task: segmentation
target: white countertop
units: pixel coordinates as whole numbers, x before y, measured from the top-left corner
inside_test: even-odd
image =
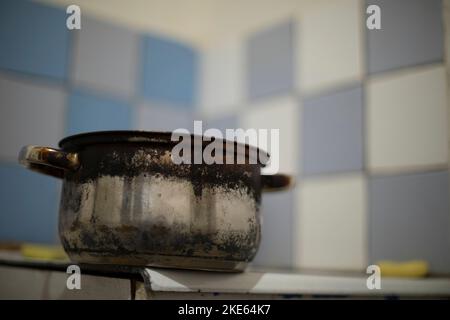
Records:
[[[247,271],[243,273],[219,273],[196,271],[176,270],[147,268],[143,273],[146,287],[153,291],[160,292],[190,292],[223,293],[268,294],[293,295],[342,295],[371,296],[375,295],[386,296],[450,296],[450,278],[425,278],[421,279],[387,278],[381,279],[381,289],[369,290],[366,285],[367,278],[363,275],[349,276],[325,274],[309,274],[280,272]]]

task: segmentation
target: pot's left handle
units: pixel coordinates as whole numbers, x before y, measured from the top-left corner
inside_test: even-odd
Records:
[[[70,153],[60,150],[48,147],[36,146],[24,146],[19,153],[19,163],[20,163],[31,170],[56,177],[60,178],[64,177],[65,171],[78,169],[80,165],[78,154],[74,153]]]

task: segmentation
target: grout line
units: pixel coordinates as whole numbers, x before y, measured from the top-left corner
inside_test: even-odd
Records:
[[[394,176],[415,175],[426,174],[430,173],[450,171],[450,166],[446,165],[428,165],[420,167],[411,167],[409,168],[405,167],[397,168],[386,170],[376,170],[364,169],[351,171],[331,172],[318,173],[314,174],[309,174],[305,175],[300,173],[296,176],[303,181],[321,180],[343,178],[350,176],[359,175],[363,175],[367,180],[373,177],[384,176]]]
[[[434,68],[438,67],[445,66],[445,62],[442,58],[442,60],[432,60],[411,65],[400,67],[394,68],[384,71],[373,73],[367,76],[367,80],[377,80],[379,81],[384,80],[387,78],[399,76],[408,75],[415,72],[419,72],[425,70],[429,68]]]
[[[78,46],[79,36],[79,31],[75,30],[74,29],[75,33],[70,33],[69,41],[70,40],[68,57],[67,64],[67,78],[65,84],[65,88],[66,94],[64,106],[64,120],[63,118],[64,126],[63,124],[64,129],[63,136],[67,136],[69,132],[69,118],[70,98],[73,91],[74,85],[72,79],[74,75],[75,63],[76,47]]]
[[[368,115],[368,104],[367,93],[369,74],[368,70],[369,58],[368,31],[366,25],[365,25],[367,1],[364,1],[361,5],[360,9],[362,18],[361,25],[362,30],[360,34],[362,46],[362,70],[361,89],[362,97],[361,95],[362,113],[361,118],[362,133],[362,175],[364,187],[363,193],[365,198],[364,205],[364,209],[365,211],[363,227],[365,232],[364,244],[363,245],[365,249],[365,259],[366,267],[371,264],[372,248],[372,239],[371,218],[371,208],[370,185],[370,179],[367,168],[368,160],[368,133],[369,125],[367,117]]]
[[[441,165],[433,165],[421,166],[405,167],[389,169],[374,169],[368,170],[368,176],[371,177],[396,176],[402,176],[413,175],[426,174],[438,172],[444,172],[449,171],[449,167],[446,163]]]
[[[22,71],[0,67],[0,76],[2,76],[16,81],[25,82],[28,84],[33,84],[37,86],[39,85],[50,86],[65,87],[64,79],[57,78],[45,75],[42,75],[30,72]]]

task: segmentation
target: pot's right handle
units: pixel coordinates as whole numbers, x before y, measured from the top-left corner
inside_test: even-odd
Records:
[[[70,153],[60,150],[47,147],[29,145],[22,148],[19,154],[19,163],[20,163],[31,170],[56,177],[60,178],[64,177],[64,172],[68,170],[76,170],[80,165],[77,153]]]
[[[291,175],[283,174],[275,174],[271,175],[261,175],[262,186],[262,190],[265,192],[279,191],[287,189],[293,186],[294,184],[294,179]]]

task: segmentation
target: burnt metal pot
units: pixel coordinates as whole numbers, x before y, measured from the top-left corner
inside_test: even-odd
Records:
[[[20,162],[30,169],[63,179],[59,216],[59,235],[63,246],[72,261],[80,263],[134,265],[228,271],[242,271],[256,254],[260,241],[261,226],[259,212],[262,190],[276,190],[289,187],[290,177],[283,175],[261,176],[262,163],[250,161],[252,147],[236,148],[240,144],[223,140],[224,156],[231,148],[234,158],[244,149],[246,162],[242,164],[175,164],[171,157],[172,149],[177,142],[171,141],[171,133],[131,131],[88,132],[60,140],[60,150],[47,147],[29,146],[23,148],[19,156]],[[201,137],[192,136],[195,140]],[[206,143],[202,143],[202,151]]]

